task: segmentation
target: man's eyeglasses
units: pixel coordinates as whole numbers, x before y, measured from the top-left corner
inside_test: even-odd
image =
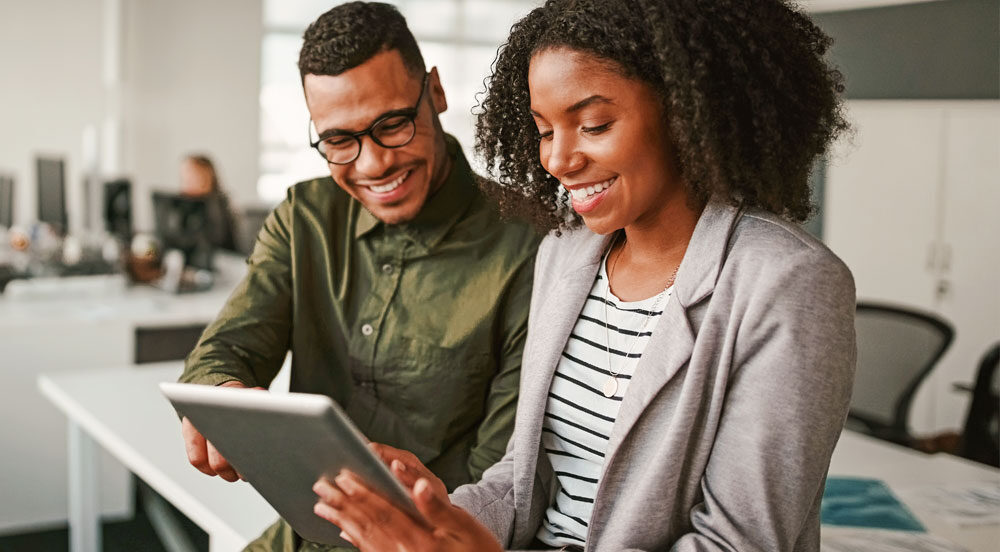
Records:
[[[425,73],[422,81],[420,93],[415,105],[411,108],[395,111],[385,115],[376,120],[366,129],[358,132],[336,131],[321,139],[312,142],[313,126],[311,119],[309,123],[310,144],[329,163],[340,165],[349,164],[356,160],[360,154],[362,145],[361,138],[367,135],[377,144],[384,148],[397,148],[407,145],[413,138],[416,131],[415,122],[428,80],[429,73]]]

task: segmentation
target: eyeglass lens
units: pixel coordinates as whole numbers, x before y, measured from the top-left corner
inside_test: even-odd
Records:
[[[379,146],[391,148],[406,145],[413,137],[415,133],[415,125],[413,119],[404,115],[398,115],[381,120],[372,127],[369,134]],[[361,137],[350,135],[341,135],[332,137],[321,142],[318,146],[321,152],[331,163],[342,164],[351,162],[359,155],[361,146]]]

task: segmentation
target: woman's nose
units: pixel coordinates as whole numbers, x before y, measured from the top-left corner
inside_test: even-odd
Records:
[[[565,175],[569,175],[586,165],[586,157],[578,150],[576,141],[564,134],[554,133],[551,140],[547,142],[543,141],[540,148],[541,162],[546,171],[561,181]]]

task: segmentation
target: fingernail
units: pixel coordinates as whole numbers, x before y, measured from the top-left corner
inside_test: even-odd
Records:
[[[357,488],[356,484],[350,476],[344,473],[342,473],[335,478],[336,485],[347,495],[352,496]]]
[[[425,479],[421,477],[414,485],[414,493],[422,497],[426,497],[429,492],[429,482]]]
[[[400,472],[404,472],[406,471],[406,467],[401,461],[397,460],[393,460],[393,468]]]

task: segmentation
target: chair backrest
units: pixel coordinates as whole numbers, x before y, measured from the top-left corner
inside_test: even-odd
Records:
[[[245,255],[249,255],[252,251],[259,233],[267,218],[270,214],[273,208],[254,207],[249,207],[240,212],[240,223],[238,226],[238,234],[236,237],[237,250]]]
[[[912,400],[919,386],[950,345],[954,336],[953,327],[946,321],[932,314],[902,307],[864,302],[858,302],[856,314],[856,327],[858,352],[857,369],[849,416],[888,438],[899,442],[908,437],[907,420]]]
[[[996,342],[983,356],[980,363],[963,434],[962,456],[1000,468],[1000,342]]]

